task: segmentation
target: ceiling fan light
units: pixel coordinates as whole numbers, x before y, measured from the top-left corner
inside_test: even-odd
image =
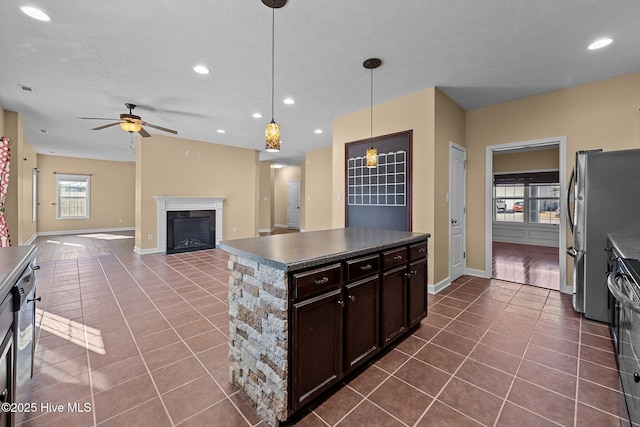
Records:
[[[272,120],[270,123],[267,123],[265,132],[266,150],[268,152],[280,152],[280,128],[279,124]]]
[[[131,122],[121,122],[119,125],[121,129],[127,132],[139,132],[142,128],[140,124]]]
[[[378,154],[377,149],[373,148],[375,147],[370,147],[370,148],[366,150],[366,164],[367,168],[376,168],[378,165]]]

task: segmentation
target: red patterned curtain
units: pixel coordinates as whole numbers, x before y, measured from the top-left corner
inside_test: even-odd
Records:
[[[10,146],[11,142],[9,138],[5,137],[1,137],[0,144],[0,247],[5,247],[10,246],[10,237],[4,213],[4,205],[9,183],[10,161]]]

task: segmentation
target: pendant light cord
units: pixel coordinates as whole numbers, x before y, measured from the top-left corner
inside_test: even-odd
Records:
[[[274,122],[274,57],[275,41],[274,43],[275,32],[274,27],[275,29],[275,8],[272,8],[272,122]]]
[[[371,84],[369,85],[371,86],[370,91],[370,98],[371,102],[370,111],[370,144],[372,149],[373,147],[372,135],[373,113],[373,69],[374,68],[370,69],[371,74],[370,79]]]

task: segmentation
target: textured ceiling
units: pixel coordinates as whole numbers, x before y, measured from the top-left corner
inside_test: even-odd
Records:
[[[136,160],[128,134],[115,127],[95,132],[90,129],[108,122],[81,120],[77,117],[118,117],[127,101],[139,105],[135,112],[148,122],[177,130],[180,137],[259,150],[263,159],[292,164],[301,163],[305,151],[332,145],[332,118],[370,106],[369,71],[361,66],[368,57],[380,57],[384,64],[374,72],[374,104],[436,86],[467,110],[571,86],[640,71],[639,0],[486,0],[482,1],[460,0],[291,0],[275,14],[275,118],[282,126],[282,151],[276,154],[264,153],[264,125],[271,119],[271,11],[260,0],[220,1],[117,0],[107,1],[29,1],[51,15],[52,22],[39,22],[24,15],[18,8],[26,3],[13,0],[0,1],[0,107],[21,113],[25,123],[25,137],[38,153],[129,161]],[[598,51],[587,51],[587,44],[603,35],[614,38],[613,45]],[[208,66],[212,73],[202,77],[191,70],[196,63]],[[19,86],[35,87],[36,95],[26,95]],[[294,106],[283,105],[282,100],[289,96],[297,100]],[[262,112],[263,119],[251,118],[253,112]]]

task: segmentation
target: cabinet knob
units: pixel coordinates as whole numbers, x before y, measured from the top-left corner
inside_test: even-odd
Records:
[[[3,403],[7,402],[8,398],[8,389],[5,388],[0,395],[0,402]]]
[[[640,381],[640,374],[639,374],[636,372],[635,371],[633,375],[635,383],[639,383]]]
[[[337,300],[338,304],[342,306],[343,308],[345,304],[346,303],[342,300],[338,300],[338,302]]]
[[[350,301],[355,302],[356,299],[354,295],[349,295],[348,297]]]

